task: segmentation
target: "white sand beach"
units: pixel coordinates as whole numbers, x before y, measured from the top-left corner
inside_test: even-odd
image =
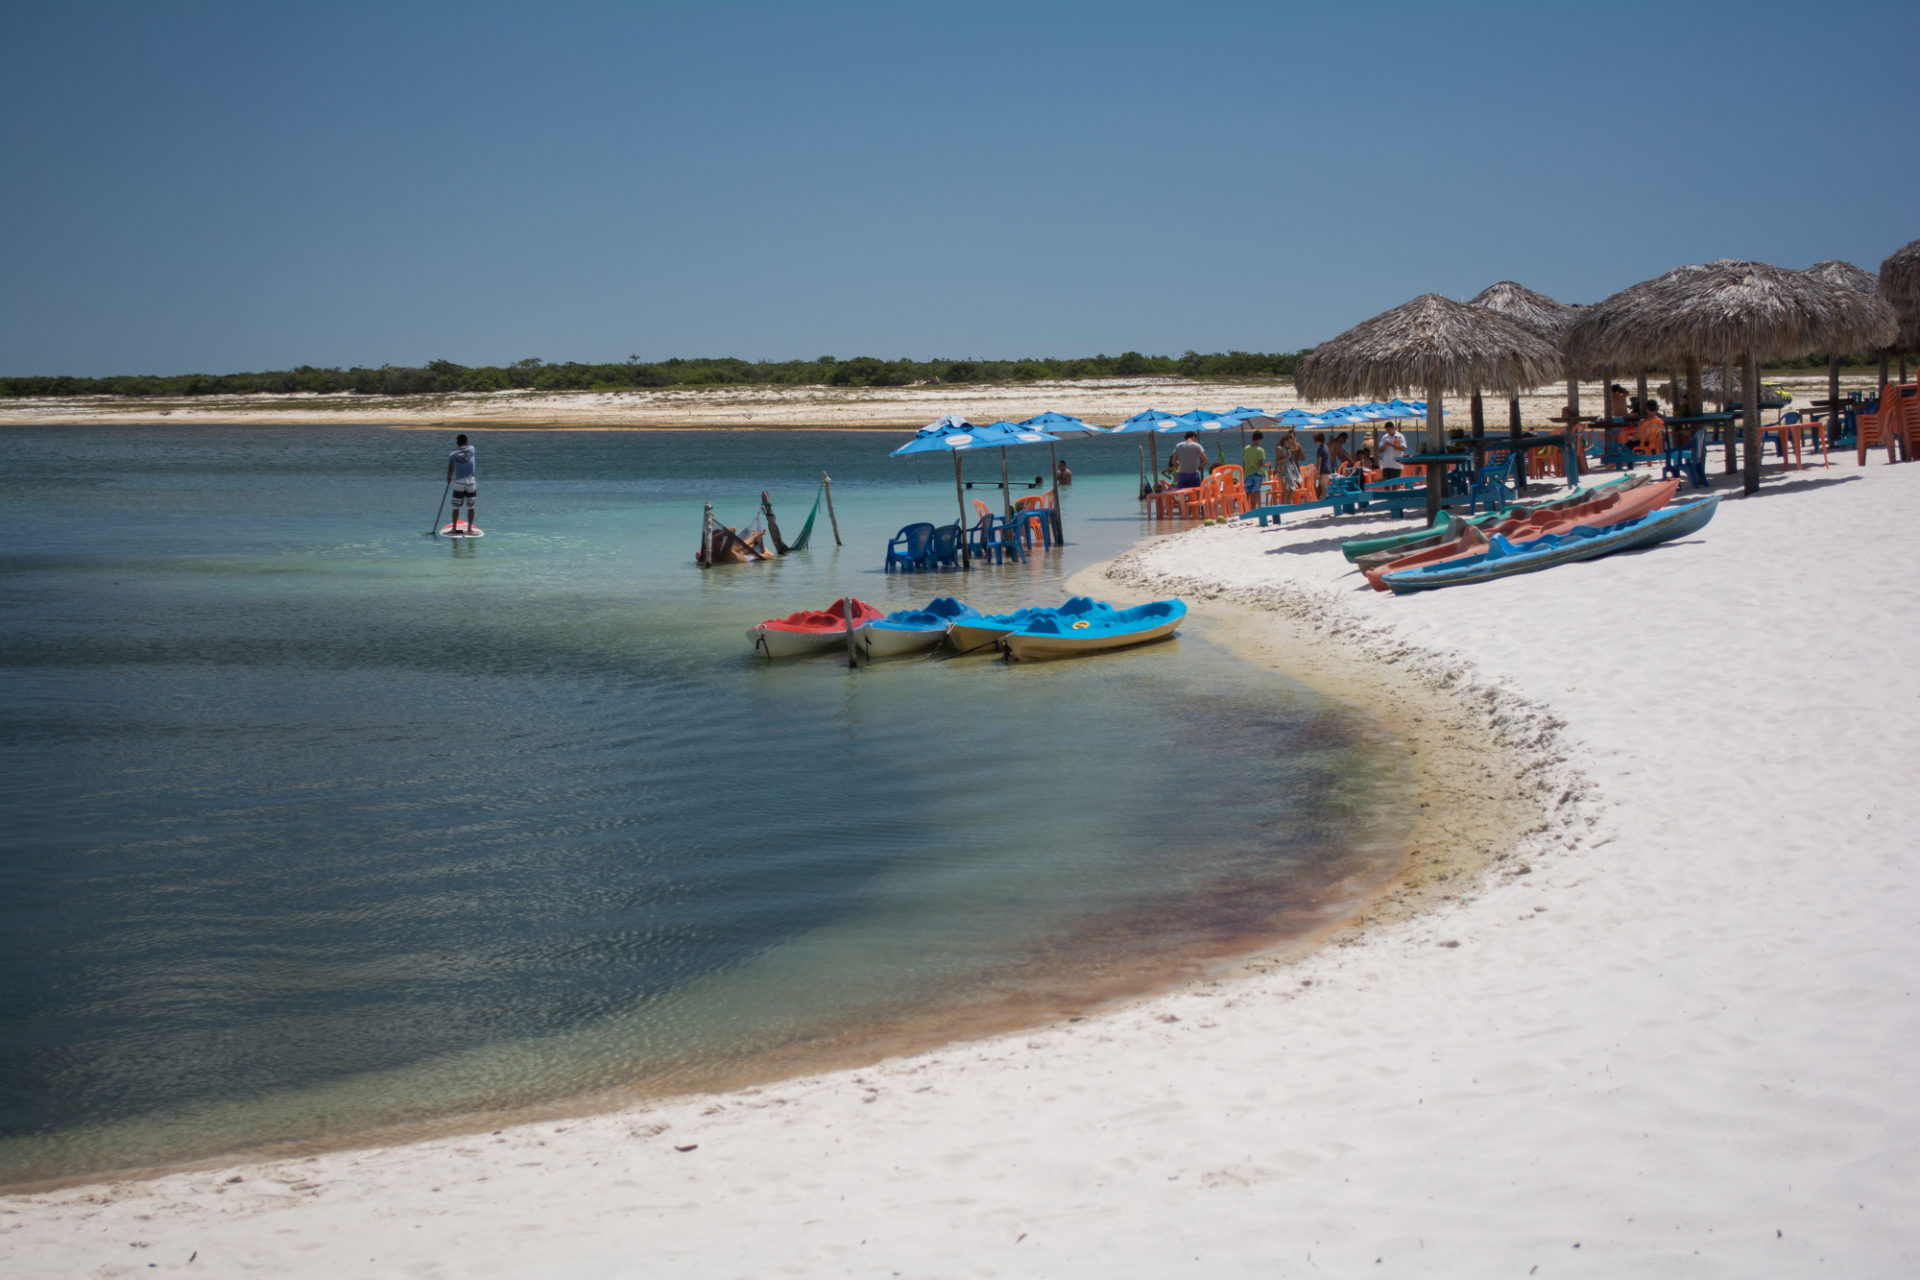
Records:
[[[1492,584],[1404,598],[1368,592],[1337,544],[1391,524],[1354,516],[1199,529],[1150,543],[1113,566],[1125,589],[1185,594],[1201,608],[1246,612],[1252,645],[1311,646],[1356,681],[1440,691],[1458,727],[1500,738],[1540,805],[1533,828],[1484,874],[1428,883],[1440,899],[1412,917],[1383,917],[1305,956],[1267,958],[1078,1020],[746,1091],[468,1135],[0,1199],[0,1268],[9,1276],[907,1276],[1908,1276],[1920,1270],[1920,806],[1909,763],[1920,754],[1920,691],[1911,672],[1920,620],[1920,572],[1881,536],[1920,522],[1920,469],[1836,456],[1832,469],[1776,470],[1750,499],[1720,476],[1720,514],[1702,533],[1669,545]]]
[[[369,423],[401,427],[483,429],[567,428],[571,429],[802,428],[912,430],[948,412],[982,423],[1003,419],[1019,421],[1051,409],[1109,427],[1148,407],[1179,413],[1196,406],[1221,410],[1240,405],[1321,412],[1337,402],[1303,399],[1290,383],[1202,381],[1172,377],[891,387],[766,386],[683,387],[611,392],[492,392],[403,397],[299,394],[177,398],[63,397],[0,399],[0,425],[176,423],[298,425]],[[1544,428],[1567,402],[1563,384],[1536,388],[1518,398],[1524,424]],[[1767,381],[1788,387],[1801,402],[1825,396],[1825,374],[1769,375]],[[1509,415],[1505,399],[1489,399],[1485,411],[1490,431],[1504,431]],[[1581,403],[1590,414],[1601,401],[1598,381],[1581,384]],[[1469,405],[1458,398],[1447,403],[1451,426],[1465,426]],[[1850,375],[1842,381],[1851,390],[1878,385],[1872,376]]]

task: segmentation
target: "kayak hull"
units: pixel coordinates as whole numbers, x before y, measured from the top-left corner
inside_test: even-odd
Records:
[[[943,621],[937,625],[918,627],[890,623],[884,620],[861,628],[856,634],[856,644],[863,655],[872,658],[889,657],[932,648],[946,639],[950,624]]]
[[[1487,552],[1461,560],[1443,562],[1387,573],[1383,579],[1387,588],[1398,594],[1487,581],[1546,569],[1562,564],[1653,545],[1698,531],[1711,520],[1717,507],[1718,495],[1709,495],[1664,507],[1637,518],[1605,527],[1584,526],[1517,545],[1497,536]]]
[[[837,600],[823,610],[798,612],[781,619],[769,619],[748,630],[746,634],[757,653],[770,658],[780,658],[827,650],[846,643],[848,629],[845,609],[850,605],[854,632],[882,618],[881,611],[866,602],[855,599],[846,601]]]
[[[1029,661],[1073,656],[1139,645],[1171,636],[1184,620],[1187,610],[1183,601],[1169,599],[1114,612],[1109,615],[1077,619],[1056,617],[1035,619],[1029,625],[1010,632],[1001,638],[1001,646],[1010,660]]]
[[[1070,621],[1111,615],[1115,612],[1110,605],[1083,597],[1071,597],[1058,608],[1028,608],[1007,614],[978,616],[956,619],[948,636],[954,648],[964,654],[997,647],[1000,641],[1011,632],[1023,629],[1040,618],[1061,617]]]

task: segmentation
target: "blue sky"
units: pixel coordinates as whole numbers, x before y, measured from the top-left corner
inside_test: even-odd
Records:
[[[971,4],[100,3],[5,4],[9,56],[0,101],[7,180],[0,215],[0,373],[225,372],[296,365],[657,359],[675,355],[983,357],[1302,348],[1424,291],[1464,298],[1505,277],[1569,301],[1588,301],[1679,264],[1732,255],[1799,267],[1837,256],[1868,268],[1920,233],[1912,119],[1881,63],[1885,50],[1918,47],[1920,6],[1901,4]],[[1815,194],[1820,174],[1840,180],[1837,199]]]

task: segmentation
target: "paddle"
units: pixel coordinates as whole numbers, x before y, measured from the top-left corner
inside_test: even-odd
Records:
[[[451,477],[449,477],[446,487],[443,491],[443,495],[439,509],[434,520],[433,525],[423,536],[437,536],[441,516],[444,512],[446,500],[450,493]]]

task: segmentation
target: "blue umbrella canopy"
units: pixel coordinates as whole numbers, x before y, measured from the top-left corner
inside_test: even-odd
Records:
[[[980,444],[990,446],[1010,446],[1026,444],[1058,443],[1063,437],[1022,424],[1000,420],[985,426],[972,429]]]
[[[1131,417],[1112,429],[1108,434],[1120,434],[1152,432],[1158,429],[1160,423],[1173,419],[1176,415],[1153,409],[1148,409]]]
[[[960,451],[999,442],[982,438],[986,429],[977,427],[960,420],[944,425],[937,423],[921,429],[911,440],[891,452],[889,456],[899,456],[911,454]]]
[[[1227,426],[1238,426],[1255,417],[1276,419],[1277,415],[1272,414],[1263,409],[1240,406],[1221,415],[1221,419]]]
[[[1225,422],[1222,414],[1196,408],[1178,417],[1163,422],[1154,430],[1163,434],[1176,434],[1188,431],[1207,432],[1223,430],[1232,424]]]
[[[1301,409],[1290,409],[1278,415],[1277,421],[1284,426],[1291,427],[1308,426],[1313,424],[1317,419],[1317,415]]]
[[[1059,439],[1074,436],[1089,436],[1109,434],[1107,430],[1088,423],[1079,418],[1052,411],[1048,411],[1018,424],[1023,429],[1044,431]]]

